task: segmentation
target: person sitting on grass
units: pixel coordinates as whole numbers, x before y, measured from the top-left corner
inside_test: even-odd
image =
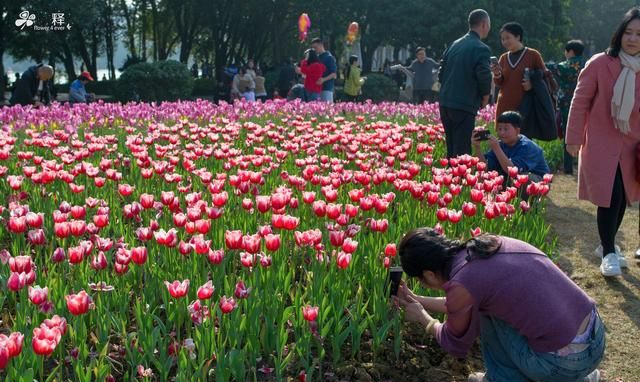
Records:
[[[81,103],[87,103],[92,102],[95,98],[95,94],[91,93],[87,93],[85,86],[91,81],[95,81],[91,75],[88,71],[84,71],[78,78],[71,83],[69,91],[69,100],[68,100],[70,104]]]
[[[543,150],[534,142],[525,136],[520,134],[520,126],[522,122],[522,117],[517,111],[505,111],[498,117],[496,131],[500,140],[490,134],[486,137],[491,151],[483,154],[481,150],[481,143],[483,139],[481,131],[486,129],[474,129],[471,140],[475,155],[482,161],[486,163],[489,171],[494,170],[507,177],[509,167],[517,167],[520,174],[529,174],[530,182],[538,182],[542,180],[544,175],[551,172],[544,156]]]
[[[479,335],[486,373],[476,373],[469,376],[469,382],[526,382],[530,381],[599,382],[600,372],[596,369],[603,357],[605,349],[605,330],[594,301],[550,260],[547,255],[532,245],[512,238],[490,234],[483,234],[465,242],[449,239],[430,228],[418,228],[407,233],[399,244],[398,251],[404,273],[409,277],[417,279],[423,287],[444,292],[445,297],[426,297],[417,295],[402,281],[394,300],[403,308],[405,320],[420,323],[445,351],[456,357],[464,357]],[[433,313],[447,314],[443,324],[432,317]]]

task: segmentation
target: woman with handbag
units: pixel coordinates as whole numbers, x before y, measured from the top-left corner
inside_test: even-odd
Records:
[[[522,241],[503,236],[484,234],[465,242],[450,239],[430,228],[418,228],[406,234],[397,249],[404,273],[408,276],[417,279],[423,287],[443,291],[445,297],[429,297],[416,295],[402,282],[395,299],[404,310],[406,320],[420,323],[445,351],[456,357],[464,357],[479,336],[486,372],[469,375],[469,382],[523,382],[534,381],[557,382],[598,382],[600,374],[597,367],[603,357],[605,349],[605,330],[593,300],[567,276],[540,250]],[[442,323],[432,317],[433,313],[446,313],[446,320]]]
[[[634,7],[628,11],[616,30],[606,51],[592,57],[580,74],[569,112],[566,137],[567,151],[573,156],[579,156],[578,199],[590,201],[597,206],[597,226],[601,244],[594,253],[602,258],[600,269],[604,276],[619,276],[627,261],[614,241],[624,216],[627,204],[640,200],[640,183],[635,175],[640,165],[637,154],[640,135],[640,75],[640,8]]]
[[[518,111],[519,107],[526,92],[531,90],[532,86],[529,75],[530,71],[539,70],[546,72],[546,68],[541,55],[537,50],[524,46],[523,41],[524,31],[521,25],[515,22],[510,22],[503,25],[500,31],[501,44],[508,51],[500,56],[497,64],[492,62],[491,67],[495,86],[500,88],[497,101],[496,112],[496,116],[500,115],[505,111]]]

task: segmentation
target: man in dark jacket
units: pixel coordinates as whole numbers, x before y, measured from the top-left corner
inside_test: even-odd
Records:
[[[51,99],[50,95],[46,96],[50,93],[49,84],[49,80],[53,77],[54,71],[52,67],[48,65],[41,65],[31,67],[25,71],[17,82],[14,92],[10,100],[10,104],[14,105],[18,104],[23,105],[43,106],[43,102],[37,99],[39,90],[42,90],[43,98],[44,102],[48,103]]]
[[[471,134],[474,128],[477,111],[488,103],[492,78],[489,66],[490,56],[490,48],[480,40],[488,36],[490,29],[490,19],[486,10],[478,9],[471,12],[468,18],[469,32],[454,42],[444,53],[440,64],[439,79],[441,84],[440,95],[440,115],[445,130],[447,147],[447,154],[449,158],[465,154],[471,154]]]

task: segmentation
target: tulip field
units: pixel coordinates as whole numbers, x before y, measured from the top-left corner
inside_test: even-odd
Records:
[[[121,104],[57,105],[44,109],[0,108],[0,381],[278,381],[283,380],[318,381],[344,361],[358,358],[364,342],[370,343],[374,359],[394,359],[401,355],[403,321],[388,299],[388,267],[400,265],[395,249],[404,232],[418,226],[436,227],[448,236],[465,239],[486,231],[521,238],[551,253],[554,246],[541,213],[552,176],[533,184],[513,168],[506,180],[469,155],[446,161],[442,128],[435,105],[271,102],[224,104],[197,101],[159,104]],[[478,115],[479,125],[493,119],[491,108]],[[531,196],[526,203],[517,196],[526,187]]]

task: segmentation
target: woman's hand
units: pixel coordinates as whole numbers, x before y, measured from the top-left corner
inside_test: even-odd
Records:
[[[530,80],[523,80],[522,83],[523,89],[526,91],[530,91],[532,89],[532,85]]]
[[[417,301],[415,293],[408,287],[404,281],[405,280],[401,280],[399,285],[397,297],[407,300],[409,298],[411,298]]]
[[[494,77],[498,78],[502,76],[502,72],[501,68],[499,64],[492,64],[491,66],[490,64],[490,69],[493,74]]]
[[[578,154],[581,148],[581,145],[571,145],[567,144],[566,147],[566,151],[573,157],[577,157]]]
[[[434,319],[427,313],[422,304],[412,297],[408,295],[404,298],[400,297],[400,293],[397,294],[399,295],[395,298],[404,311],[406,320],[412,322],[416,322],[425,326]]]

